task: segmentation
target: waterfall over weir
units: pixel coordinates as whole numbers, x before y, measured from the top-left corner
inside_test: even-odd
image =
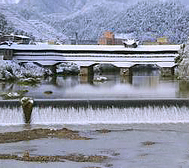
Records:
[[[31,124],[122,124],[145,123],[179,123],[177,122],[185,123],[189,123],[189,108],[187,107],[154,107],[132,108],[105,108],[107,109],[99,108],[95,109],[91,108],[77,108],[79,109],[71,108],[52,108],[47,108],[41,109],[35,108],[32,115]]]
[[[53,125],[58,124],[79,124],[83,125],[88,124],[123,124],[146,123],[185,123],[189,123],[189,107],[184,107],[186,106],[181,107],[171,106],[170,107],[164,106],[160,107],[156,106],[156,107],[149,106],[147,107],[139,107],[135,108],[131,107],[123,108],[94,108],[90,107],[86,108],[60,108],[46,107],[42,108],[36,107],[33,110],[31,118],[31,124]],[[24,115],[21,108],[17,107],[13,108],[4,107],[0,109],[0,125],[17,125],[24,124]]]
[[[24,124],[24,115],[22,109],[23,108],[15,107],[16,108],[8,107],[3,107],[1,108],[0,109],[0,125],[4,126],[7,125],[19,125]]]

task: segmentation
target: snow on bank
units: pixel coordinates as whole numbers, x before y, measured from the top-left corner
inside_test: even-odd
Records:
[[[187,44],[183,46],[182,50],[180,52],[180,61],[178,69],[178,74],[180,79],[189,80],[189,37],[188,40]]]
[[[52,74],[51,70],[39,66],[33,63],[25,63],[21,65],[19,65],[16,61],[12,60],[6,61],[8,60],[1,60],[0,63],[0,80],[4,80],[3,81],[7,80],[11,80],[18,79],[21,81],[24,81],[21,79],[27,79],[44,77],[44,76],[48,76],[52,75]],[[71,74],[74,75],[79,74],[79,66],[73,63],[63,63],[59,65],[57,65],[57,73],[60,74],[67,75]]]
[[[50,70],[46,69],[43,68],[36,65],[32,63],[28,63],[21,65],[20,65],[15,61],[5,61],[1,60],[0,63],[0,80],[11,80],[21,78],[25,78],[32,77],[34,78],[39,77],[43,77],[45,75],[49,75],[51,74]]]
[[[77,64],[71,63],[62,63],[58,65],[57,66],[57,70],[56,70],[58,74],[69,75],[75,75],[79,74],[79,66]]]

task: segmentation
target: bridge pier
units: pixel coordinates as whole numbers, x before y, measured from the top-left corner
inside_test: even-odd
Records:
[[[12,60],[13,58],[13,50],[11,49],[5,49],[3,53],[3,60]]]
[[[132,68],[127,68],[123,67],[125,68],[120,68],[120,75],[123,76],[132,76]]]
[[[174,67],[162,67],[161,70],[161,76],[163,77],[167,77],[174,76]]]
[[[93,76],[94,74],[93,70],[93,66],[81,66],[80,69],[80,76]]]
[[[80,69],[80,82],[83,83],[91,83],[91,82],[93,79],[94,74],[93,67],[94,66],[81,66]]]

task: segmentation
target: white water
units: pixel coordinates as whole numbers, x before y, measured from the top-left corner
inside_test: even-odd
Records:
[[[3,107],[5,108],[0,108],[0,124],[1,126],[12,125],[19,125],[24,124],[24,118],[23,113],[21,108],[9,108]]]
[[[154,107],[132,108],[121,108],[123,109],[115,108],[99,108],[95,109],[89,108],[77,108],[79,109],[71,108],[56,108],[50,107],[46,108],[42,108],[34,107],[31,118],[31,124],[53,125],[58,124],[71,124],[76,125],[81,124],[79,125],[94,124],[135,124],[150,123],[154,124],[163,123],[189,123],[189,107]],[[21,108],[0,108],[0,126],[9,125],[19,125],[24,124],[24,116]]]
[[[46,125],[51,124],[79,124],[83,125],[88,124],[122,124],[145,123],[189,123],[189,108],[185,107],[155,107],[133,108],[125,108],[121,109],[117,108],[110,108],[104,109],[100,108],[96,109],[88,108],[87,109],[81,108],[77,109],[73,108],[54,108],[48,107],[50,108],[45,108],[41,109],[37,108],[34,108],[32,115],[32,124],[42,124]]]

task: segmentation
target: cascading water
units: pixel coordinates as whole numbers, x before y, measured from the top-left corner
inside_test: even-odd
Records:
[[[91,108],[50,108],[52,107],[44,108],[34,108],[32,113],[31,124],[121,124],[144,123],[189,123],[189,107],[177,107],[173,106],[171,107],[158,107],[124,108],[95,108],[97,109]]]
[[[83,125],[90,124],[129,124],[153,123],[189,123],[189,107],[177,107],[173,106],[169,107],[165,106],[161,107],[155,106],[157,107],[148,106],[150,107],[140,107],[136,108],[132,107],[126,108],[91,108],[93,107],[85,108],[59,108],[47,107],[43,108],[35,107],[33,110],[31,118],[31,124],[53,125],[54,124],[79,124]],[[24,115],[22,109],[18,107],[12,108],[6,107],[0,108],[0,125],[18,125],[25,124],[24,119]]]
[[[0,125],[4,126],[9,125],[19,125],[24,124],[24,117],[23,113],[22,108],[17,107],[13,108],[7,107],[3,107],[1,108],[0,109]]]

